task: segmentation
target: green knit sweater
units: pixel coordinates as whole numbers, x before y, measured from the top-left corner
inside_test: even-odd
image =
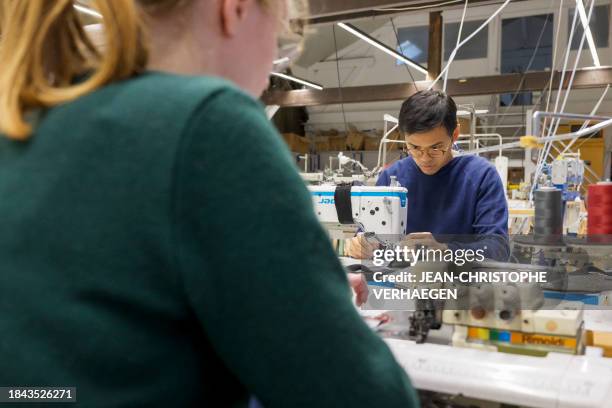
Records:
[[[281,139],[267,120],[260,104],[221,79],[150,73],[109,86],[42,114],[32,138],[26,143],[0,139],[0,386],[76,386],[78,405],[92,407],[129,407],[244,406],[253,394],[267,407],[416,407],[414,390],[384,343],[365,326],[352,305],[346,277],[313,213],[311,200]]]

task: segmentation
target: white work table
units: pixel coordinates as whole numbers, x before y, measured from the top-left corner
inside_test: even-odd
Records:
[[[578,356],[554,353],[550,353],[547,357],[534,357],[433,344],[419,344],[404,340],[387,339],[386,341],[398,361],[408,373],[414,386],[418,389],[516,405],[541,408],[603,408],[612,407],[612,359],[591,355]]]

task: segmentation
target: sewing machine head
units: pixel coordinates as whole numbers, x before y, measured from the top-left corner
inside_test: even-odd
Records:
[[[308,186],[311,193],[316,214],[323,225],[329,232],[332,239],[351,238],[359,231],[374,233],[380,241],[388,243],[397,242],[404,236],[407,216],[407,190],[402,187],[340,186],[330,185]]]

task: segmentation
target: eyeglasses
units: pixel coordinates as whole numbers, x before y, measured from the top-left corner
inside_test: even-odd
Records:
[[[450,145],[444,148],[436,146],[437,147],[428,147],[424,148],[418,147],[408,147],[407,150],[410,155],[417,158],[421,158],[426,152],[429,157],[433,158],[437,158],[442,156],[450,149]]]

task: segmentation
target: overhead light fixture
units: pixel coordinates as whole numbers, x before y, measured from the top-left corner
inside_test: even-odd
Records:
[[[271,76],[272,75],[291,81],[319,90],[323,90],[323,87],[321,85],[299,78],[289,75],[281,73],[275,72],[271,72]]]
[[[370,36],[364,32],[358,29],[354,26],[352,24],[339,22],[338,25],[340,27],[382,51],[417,70],[422,73],[426,75],[428,74],[428,71],[422,66],[416,62],[401,54]]]
[[[577,9],[583,26],[594,63],[595,67],[599,67],[601,66],[594,41],[591,30],[589,26],[587,17],[583,2],[582,0],[576,0]]]
[[[101,14],[96,11],[86,7],[76,4],[72,6],[78,11],[82,13],[96,18],[101,19],[103,18]]]

